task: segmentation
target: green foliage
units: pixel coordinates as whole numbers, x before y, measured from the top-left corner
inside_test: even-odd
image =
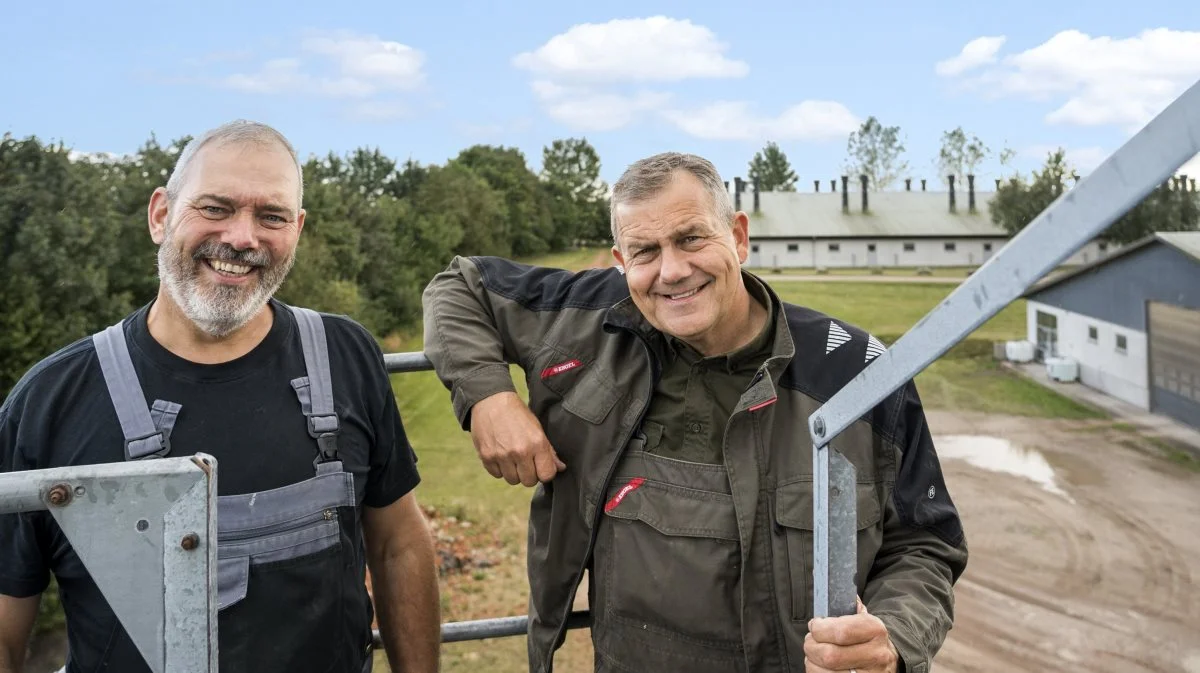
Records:
[[[1159,231],[1194,231],[1200,228],[1200,197],[1197,192],[1188,190],[1181,180],[1173,180],[1158,187],[1101,233],[1100,237],[1123,245]],[[1018,233],[1063,193],[1067,178],[1077,178],[1076,170],[1066,161],[1065,152],[1061,148],[1049,154],[1041,170],[1033,172],[1029,180],[1017,175],[1001,185],[993,199],[990,207],[992,220],[1010,234]]]
[[[760,191],[796,191],[795,184],[797,180],[797,175],[792,169],[785,153],[773,142],[768,142],[763,149],[755,154],[749,164],[748,174],[751,181],[757,180]]]
[[[884,190],[908,169],[908,164],[900,158],[905,151],[905,146],[900,137],[900,130],[898,126],[885,127],[874,116],[870,116],[861,126],[859,130],[850,134],[847,145],[848,159],[846,169],[849,176],[867,175],[870,190]]]
[[[304,164],[306,219],[293,271],[278,294],[283,301],[353,316],[379,337],[413,327],[421,317],[421,293],[426,283],[457,254],[527,255],[564,252],[582,242],[608,239],[607,187],[599,179],[600,157],[584,139],[557,140],[545,149],[543,175],[532,173],[518,149],[476,145],[442,166],[423,166],[409,159],[401,163],[373,148],[309,158]],[[164,185],[188,137],[163,145],[153,136],[132,155],[119,158],[74,157],[67,147],[4,135],[0,139],[0,284],[0,398],[32,365],[55,350],[100,329],[154,298],[158,288],[155,246],[149,235],[146,210],[153,189]]]
[[[938,160],[939,176],[943,181],[947,181],[947,176],[954,175],[956,184],[966,184],[966,176],[973,173],[978,166],[990,153],[989,148],[975,135],[968,136],[960,126],[943,134]],[[1010,159],[1009,150],[1004,151],[1004,161]]]

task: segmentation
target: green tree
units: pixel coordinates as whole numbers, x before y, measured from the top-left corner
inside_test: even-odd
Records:
[[[764,148],[755,154],[749,164],[748,174],[751,181],[757,180],[760,191],[795,191],[797,176],[793,170],[786,155],[775,142],[768,142]]]
[[[540,254],[550,250],[550,242],[554,236],[554,226],[544,191],[540,188],[538,177],[528,168],[524,155],[518,149],[484,145],[476,145],[461,151],[454,161],[470,169],[501,195],[504,205],[503,226],[494,236],[496,241],[505,240],[509,245],[513,256],[526,256]]]
[[[947,176],[954,175],[956,184],[961,185],[966,184],[966,176],[974,173],[979,164],[991,154],[990,149],[974,134],[968,136],[961,126],[943,133],[941,146],[938,157],[939,178],[948,183]]]
[[[61,347],[120,318],[132,305],[128,296],[109,293],[109,270],[126,262],[118,254],[121,224],[112,211],[108,190],[101,177],[106,170],[103,165],[70,161],[69,151],[61,145],[44,145],[36,138],[17,140],[7,133],[0,140],[0,281],[5,289],[0,295],[0,388],[6,397],[14,384],[35,362]]]
[[[1064,192],[1067,178],[1077,178],[1077,172],[1066,159],[1064,151],[1060,148],[1049,154],[1041,170],[1033,172],[1029,180],[1017,175],[1001,185],[990,205],[991,216],[994,222],[1011,235],[1015,235],[1031,222]],[[1099,237],[1121,244],[1132,242],[1157,231],[1195,231],[1200,225],[1200,204],[1197,192],[1185,191],[1181,185],[1172,188],[1169,182],[1153,191],[1101,233]]]
[[[557,141],[543,148],[542,178],[544,198],[550,213],[554,231],[551,249],[562,249],[579,242],[605,241],[609,239],[607,185],[600,177],[601,163],[597,151],[585,138],[571,138]]]
[[[908,163],[900,158],[905,151],[898,126],[885,127],[872,115],[862,124],[858,130],[850,134],[847,146],[848,159],[846,165],[847,174],[852,176],[867,175],[869,188],[875,190],[884,190],[908,170]]]

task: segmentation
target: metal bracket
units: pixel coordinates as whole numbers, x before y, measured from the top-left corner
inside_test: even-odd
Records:
[[[173,671],[216,672],[218,659],[216,575],[217,561],[217,513],[216,460],[205,453],[189,457],[65,467],[0,474],[0,514],[47,510],[53,516],[153,673]]]
[[[1074,188],[1064,193],[918,323],[810,416],[809,427],[814,443],[814,585],[815,613],[819,616],[853,615],[855,602],[823,604],[823,596],[839,597],[856,588],[845,584],[847,576],[852,580],[855,558],[841,556],[855,537],[854,517],[842,518],[842,505],[837,506],[837,520],[825,518],[830,506],[829,443],[858,419],[1019,296],[1031,286],[1163,184],[1179,167],[1200,153],[1200,81],[1186,91]],[[841,583],[825,589],[825,581]]]

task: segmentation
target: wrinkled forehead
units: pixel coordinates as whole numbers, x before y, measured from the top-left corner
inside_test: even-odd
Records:
[[[710,232],[718,227],[717,216],[708,194],[681,194],[677,192],[663,194],[657,197],[638,202],[617,204],[616,213],[618,243],[623,246],[633,243],[655,243],[687,235]]]
[[[213,195],[247,206],[273,204],[296,212],[300,207],[300,179],[295,162],[288,151],[276,143],[245,141],[219,143],[205,146],[195,156],[182,191],[187,199],[206,194]]]

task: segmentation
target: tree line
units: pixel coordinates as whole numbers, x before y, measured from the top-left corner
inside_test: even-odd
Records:
[[[512,147],[473,145],[439,166],[397,161],[374,149],[361,148],[344,155],[311,156],[303,163],[307,217],[292,273],[278,295],[285,302],[351,315],[375,334],[384,335],[415,325],[421,316],[420,295],[426,283],[456,254],[534,255],[609,241],[607,186],[600,180],[600,156],[586,139],[567,138],[544,147],[540,174],[529,170],[523,153]],[[0,141],[0,340],[0,398],[5,397],[28,368],[55,349],[105,327],[152,299],[157,291],[156,248],[147,230],[146,209],[151,191],[164,184],[189,136],[164,144],[152,137],[133,154],[119,158],[79,156],[63,145],[5,134]]]

